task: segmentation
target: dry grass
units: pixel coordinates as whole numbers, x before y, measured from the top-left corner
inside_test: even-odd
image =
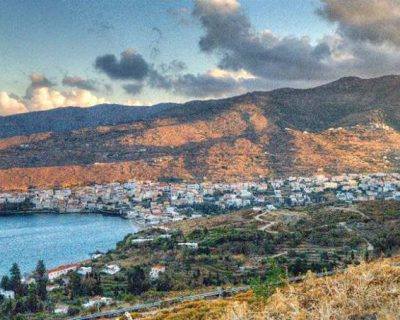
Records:
[[[318,278],[311,274],[301,283],[290,285],[280,289],[266,301],[255,300],[250,293],[223,300],[203,301],[187,303],[168,309],[145,315],[135,315],[135,319],[158,320],[164,319],[175,320],[253,320],[269,319],[284,320],[290,319],[297,320],[336,320],[347,319],[351,320],[372,319],[378,319],[391,320],[400,319],[400,257],[385,259],[349,268],[343,273],[328,277]]]
[[[240,227],[246,225],[253,220],[253,215],[251,211],[247,210],[241,210],[226,214],[211,216],[206,216],[201,218],[195,219],[190,219],[181,221],[173,222],[164,225],[172,229],[177,229],[182,231],[186,235],[196,229],[206,228],[208,229],[222,227]]]

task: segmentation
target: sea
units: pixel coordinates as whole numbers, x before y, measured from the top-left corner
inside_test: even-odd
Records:
[[[90,258],[91,254],[97,251],[103,252],[115,248],[116,243],[124,238],[127,234],[136,232],[140,229],[133,221],[114,216],[107,216],[100,214],[77,214],[73,213],[63,214],[54,213],[44,214],[22,214],[4,215],[0,216],[0,276],[7,274],[13,263],[18,263],[23,273],[28,273],[34,270],[38,260],[43,260],[48,269],[64,264],[78,262]]]

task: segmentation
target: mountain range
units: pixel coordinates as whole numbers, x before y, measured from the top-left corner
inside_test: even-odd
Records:
[[[0,188],[7,190],[41,187],[68,186],[140,179],[179,181],[240,181],[291,175],[336,174],[346,172],[396,171],[400,166],[400,76],[393,75],[370,79],[348,77],[311,89],[296,89],[286,88],[265,92],[253,92],[238,96],[219,100],[193,101],[182,104],[167,103],[148,107],[131,107],[119,105],[100,105],[89,108],[71,107],[4,117],[0,117]]]

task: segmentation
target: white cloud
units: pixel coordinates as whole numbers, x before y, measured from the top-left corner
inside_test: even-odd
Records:
[[[0,94],[0,115],[5,116],[13,114],[22,113],[23,113],[28,111],[25,105],[20,101],[10,96],[9,96],[7,92],[1,91]]]
[[[221,13],[228,13],[233,12],[238,10],[240,6],[239,2],[236,0],[197,0],[196,5],[203,10],[211,12],[219,11],[217,12]]]
[[[231,78],[237,80],[257,79],[255,78],[258,78],[249,72],[243,69],[241,69],[237,71],[230,71],[218,68],[216,68],[208,71],[207,70],[207,74],[215,78]]]
[[[59,91],[55,89],[47,87],[40,87],[32,90],[29,97],[24,99],[21,99],[17,97],[10,96],[7,92],[1,91],[0,94],[0,115],[4,116],[21,113],[32,111],[39,111],[70,106],[89,107],[98,104],[107,103],[106,99],[97,97],[94,94],[87,90],[81,89],[66,91]]]
[[[55,89],[49,88],[47,87],[38,88],[33,90],[32,97],[27,101],[28,109],[31,111],[45,110],[62,107],[71,106],[87,107],[107,102],[104,98],[99,98],[89,91],[83,89],[79,89],[68,91],[64,91],[62,92]]]

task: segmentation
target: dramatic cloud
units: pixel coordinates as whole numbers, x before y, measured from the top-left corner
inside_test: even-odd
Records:
[[[178,77],[172,80],[174,91],[179,94],[190,97],[220,97],[233,94],[237,94],[245,92],[251,88],[253,89],[258,83],[258,79],[251,74],[243,70],[235,71],[228,71],[216,68],[217,69],[210,70],[203,74],[194,75],[192,74],[187,74]]]
[[[217,97],[233,91],[237,88],[237,82],[232,78],[225,78],[213,77],[212,75],[208,74],[192,75],[194,74],[185,74],[174,81],[174,90],[178,93],[191,97],[204,97],[213,96]]]
[[[131,95],[136,95],[140,93],[141,92],[143,88],[143,84],[141,83],[132,83],[134,84],[129,84],[123,85],[123,90],[124,88],[125,92]]]
[[[154,69],[152,69],[149,74],[149,79],[148,77],[147,83],[150,87],[159,89],[170,90],[173,88],[173,81],[171,77],[167,74],[158,71]]]
[[[143,57],[132,49],[128,49],[121,53],[119,62],[115,55],[109,54],[97,57],[95,63],[95,68],[102,72],[103,72],[113,79],[128,80],[142,80],[148,75],[150,67]]]
[[[330,49],[324,42],[313,46],[307,37],[300,38],[288,37],[280,38],[269,32],[255,33],[250,22],[237,1],[233,0],[196,0],[193,16],[198,18],[205,32],[199,42],[200,49],[207,53],[217,53],[220,57],[220,68],[231,70],[245,69],[255,75],[268,79],[289,80],[325,78],[330,69],[325,62],[330,56]]]
[[[388,43],[396,46],[400,46],[400,1],[396,0],[322,0],[324,6],[317,12],[322,16],[330,21],[338,23],[338,31],[344,36],[357,41],[369,41],[376,44]]]
[[[27,89],[25,95],[25,99],[29,99],[33,96],[33,91],[39,88],[47,88],[54,87],[56,84],[51,81],[43,75],[38,73],[34,73],[29,76],[31,83]]]
[[[46,110],[60,107],[73,106],[85,107],[92,106],[98,104],[104,103],[107,101],[103,98],[99,98],[91,93],[90,91],[79,89],[68,91],[59,91],[54,89],[43,87],[34,90],[32,98],[26,102],[27,108],[30,111]]]
[[[257,31],[237,0],[194,0],[192,18],[200,23],[203,33],[199,41],[199,47],[203,53],[216,56],[218,60],[217,68],[203,73],[194,74],[186,71],[187,67],[183,62],[177,60],[156,65],[147,61],[138,53],[130,49],[123,52],[119,60],[115,55],[106,55],[96,58],[95,67],[113,79],[126,80],[135,80],[131,83],[122,85],[125,92],[131,95],[139,95],[145,86],[174,93],[178,97],[220,97],[255,90],[265,90],[285,86],[302,87],[320,84],[343,76],[354,75],[368,77],[400,72],[400,56],[398,52],[400,45],[400,0],[321,0],[321,7],[317,12],[319,16],[337,25],[336,31],[317,40],[306,37],[279,36],[268,30]],[[187,7],[178,11],[171,9],[169,14],[189,16]],[[161,29],[153,28],[157,44],[162,35]]]
[[[322,6],[318,14],[328,20],[337,23],[338,29],[335,34],[328,35],[316,42],[312,42],[308,37],[279,37],[270,31],[256,32],[249,19],[236,0],[196,0],[192,15],[199,21],[205,33],[199,41],[200,50],[209,54],[216,54],[219,58],[219,65],[221,69],[232,71],[243,69],[264,80],[290,83],[302,81],[306,84],[310,81],[325,81],[352,74],[366,76],[373,76],[400,71],[400,55],[396,52],[396,48],[400,43],[400,0],[322,0]]]
[[[52,82],[43,75],[38,73],[34,73],[30,75],[31,85],[32,88],[51,87],[55,86],[55,83]]]
[[[12,114],[23,113],[28,111],[24,104],[16,98],[14,98],[11,96],[6,93],[8,92],[1,91],[0,94],[0,115],[3,116],[11,115]]]
[[[100,98],[96,96],[88,90],[82,89],[76,89],[64,91],[60,91],[54,88],[55,84],[48,80],[45,76],[38,74],[34,74],[30,76],[31,83],[25,92],[27,92],[23,98],[3,92],[0,92],[0,114],[2,116],[33,111],[39,111],[62,107],[73,106],[86,107],[107,102],[104,98]],[[75,82],[69,80],[64,78],[68,82]]]
[[[62,81],[62,84],[65,86],[77,88],[86,90],[91,91],[97,91],[96,81],[88,79],[85,79],[78,77],[65,76]]]

